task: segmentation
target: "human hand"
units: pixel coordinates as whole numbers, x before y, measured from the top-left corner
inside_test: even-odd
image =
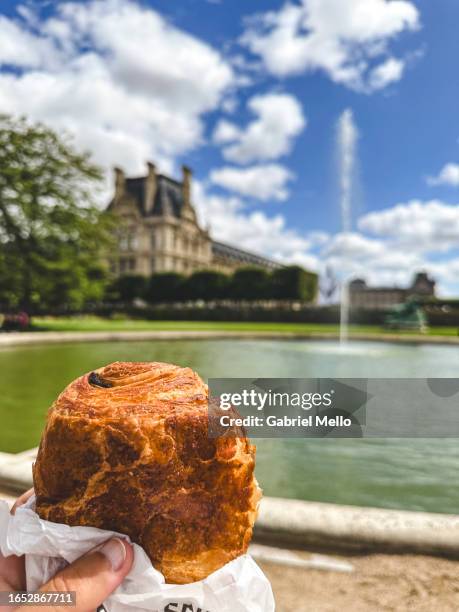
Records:
[[[72,612],[91,612],[97,609],[102,603],[121,583],[132,567],[134,555],[132,546],[127,542],[118,538],[114,538],[90,551],[58,573],[38,590],[42,592],[71,591],[76,592],[76,605],[71,608]],[[0,591],[25,591],[26,587],[24,556],[19,557],[15,556],[3,557],[0,553]],[[33,488],[18,498],[11,511],[13,515],[17,508],[25,503],[33,493]],[[40,612],[58,612],[67,608],[61,608],[57,606],[44,606],[40,605]],[[31,606],[13,608],[18,612],[30,612]],[[12,610],[11,607],[0,606],[2,610]]]

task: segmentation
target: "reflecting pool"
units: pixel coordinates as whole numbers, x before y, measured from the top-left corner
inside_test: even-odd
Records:
[[[459,372],[459,351],[456,347],[423,345],[416,346],[382,343],[352,342],[343,350],[334,342],[267,340],[186,340],[135,342],[85,343],[2,348],[0,352],[0,451],[17,452],[38,444],[47,409],[59,392],[78,375],[116,360],[149,361],[165,361],[193,367],[203,377],[383,377],[457,377]],[[352,440],[334,439],[312,440],[290,439],[286,440],[257,440],[257,475],[266,495],[350,504],[457,513],[459,506],[459,489],[457,485],[459,470],[459,445],[456,440]]]

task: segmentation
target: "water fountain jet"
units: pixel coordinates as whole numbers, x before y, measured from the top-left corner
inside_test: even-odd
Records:
[[[341,115],[338,121],[337,132],[337,141],[339,157],[340,195],[341,227],[343,233],[347,233],[351,232],[352,226],[352,207],[353,185],[355,173],[356,147],[358,132],[355,124],[352,110],[348,108]],[[341,284],[340,307],[340,344],[342,345],[347,342],[348,338],[349,312],[349,283],[344,272]]]

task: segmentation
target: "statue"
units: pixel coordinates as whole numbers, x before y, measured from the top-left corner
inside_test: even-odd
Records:
[[[408,330],[417,330],[423,333],[427,332],[427,319],[422,307],[416,299],[410,298],[405,303],[393,307],[386,316],[384,322],[385,327],[389,329]]]

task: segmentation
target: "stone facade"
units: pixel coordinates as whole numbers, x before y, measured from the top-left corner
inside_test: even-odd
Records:
[[[350,307],[358,307],[371,309],[386,308],[405,303],[409,298],[426,297],[431,297],[435,296],[435,281],[428,276],[426,272],[420,272],[415,275],[412,285],[408,288],[390,287],[369,287],[363,279],[356,279],[351,282],[349,286]]]
[[[115,195],[107,208],[119,218],[117,230],[118,251],[109,261],[113,275],[138,274],[148,276],[156,272],[173,272],[188,274],[198,270],[213,269],[224,272],[231,272],[242,266],[255,265],[269,270],[280,266],[275,262],[220,242],[213,241],[208,230],[200,227],[191,198],[191,188],[192,172],[187,166],[182,167],[182,180],[178,181],[157,173],[155,165],[149,162],[147,176],[129,179],[120,168],[115,168]]]

